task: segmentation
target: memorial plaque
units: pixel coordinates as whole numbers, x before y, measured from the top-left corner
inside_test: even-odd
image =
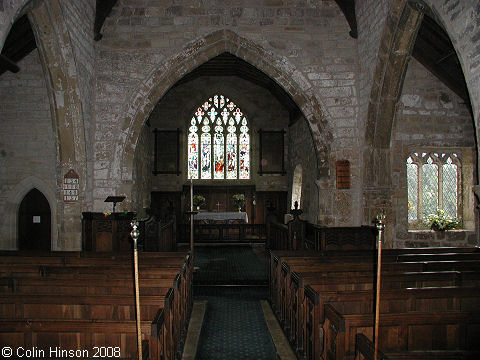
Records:
[[[336,162],[336,179],[337,189],[350,189],[350,164],[348,160],[340,160]]]
[[[63,187],[63,196],[64,202],[77,202],[79,197],[79,177],[77,173],[72,169],[64,176]]]

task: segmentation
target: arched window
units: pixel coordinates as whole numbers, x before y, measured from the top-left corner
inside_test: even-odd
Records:
[[[250,140],[247,120],[239,108],[229,99],[222,95],[215,95],[201,105],[196,111],[190,121],[188,140],[188,179],[250,179]]]
[[[461,204],[461,190],[460,181],[461,177],[460,160],[456,153],[430,152],[416,152],[409,155],[406,162],[407,172],[408,214],[408,220],[410,225],[414,227],[431,214],[435,214],[438,209],[444,210],[445,214],[455,218],[460,217],[462,213]]]
[[[291,208],[294,209],[295,207],[295,202],[299,203],[298,204],[298,208],[301,208],[301,204],[302,184],[302,167],[299,163],[295,168],[293,177],[292,192],[292,201]]]

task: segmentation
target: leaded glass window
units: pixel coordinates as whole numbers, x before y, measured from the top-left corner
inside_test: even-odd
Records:
[[[418,198],[418,165],[414,163],[413,164],[413,160],[410,156],[407,160],[407,176],[408,198],[408,221],[417,220]]]
[[[188,179],[250,179],[250,140],[248,122],[241,110],[229,99],[222,95],[214,95],[205,102],[197,109],[192,118],[188,138]]]
[[[461,200],[460,193],[460,161],[456,153],[430,152],[414,152],[408,157],[406,162],[408,205],[408,221],[412,225],[418,224],[430,214],[435,214],[438,209],[444,210],[446,215],[453,217],[457,217],[461,214],[460,207]]]

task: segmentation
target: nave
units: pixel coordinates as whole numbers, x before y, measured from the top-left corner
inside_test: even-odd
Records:
[[[267,302],[269,297],[268,284],[268,263],[263,245],[246,245],[240,246],[204,246],[195,248],[195,268],[193,293],[195,302],[203,302],[205,306],[205,312],[197,349],[195,359],[257,359],[272,360],[277,359],[276,346],[273,341],[265,317],[264,309],[269,306]],[[279,354],[279,358],[286,359],[294,359],[293,352]],[[284,337],[281,346],[289,348]]]

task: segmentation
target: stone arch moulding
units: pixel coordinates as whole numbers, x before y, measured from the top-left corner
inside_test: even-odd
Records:
[[[329,117],[325,112],[325,108],[316,97],[308,81],[295,66],[250,40],[240,36],[229,30],[219,30],[190,42],[182,51],[166,61],[162,67],[157,68],[146,77],[146,81],[138,88],[122,113],[129,114],[124,120],[115,144],[115,149],[111,166],[112,179],[125,182],[132,181],[135,146],[144,123],[155,105],[168,90],[172,86],[186,74],[210,59],[224,52],[228,52],[239,57],[255,66],[273,79],[289,93],[302,111],[308,123],[314,141],[317,158],[317,167],[328,167],[328,162],[330,149],[329,144],[332,138],[329,122]]]
[[[397,104],[402,88],[410,57],[419,27],[424,15],[409,5],[407,0],[394,0],[390,9],[382,38],[380,42],[378,57],[368,108],[365,138],[368,146],[381,149],[388,149],[390,145],[391,135]]]
[[[29,176],[20,182],[11,190],[6,202],[5,208],[4,219],[2,227],[2,236],[5,240],[0,243],[0,249],[6,249],[10,250],[14,249],[18,249],[18,233],[17,224],[19,207],[22,200],[29,191],[35,188],[43,194],[49,203],[51,212],[51,250],[57,250],[56,246],[58,237],[57,220],[57,212],[56,197],[54,189],[44,181],[34,176]]]

